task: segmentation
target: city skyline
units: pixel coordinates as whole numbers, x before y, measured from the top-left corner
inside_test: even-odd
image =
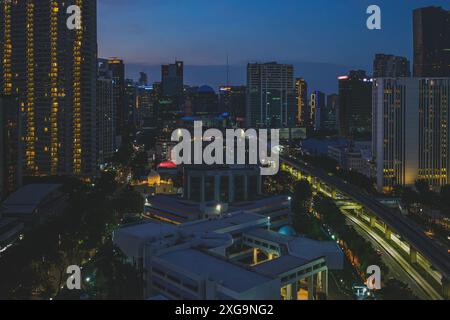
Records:
[[[441,0],[431,4],[421,0],[380,0],[375,5],[367,0],[316,1],[296,0],[273,1],[147,0],[0,0],[0,241],[0,300],[66,300],[227,301],[226,308],[238,315],[269,315],[261,301],[294,300],[450,300],[450,11]],[[220,311],[185,304],[175,315],[212,314]],[[251,304],[234,305],[234,300],[257,301]]]
[[[287,1],[280,4],[263,1],[258,3],[258,7],[251,3],[243,4],[233,0],[223,4],[201,0],[179,5],[171,1],[136,1],[131,5],[127,5],[127,14],[122,14],[120,1],[100,0],[99,5],[99,55],[104,57],[117,56],[124,59],[127,67],[126,74],[127,78],[137,78],[141,70],[148,73],[150,82],[160,81],[160,64],[171,63],[176,59],[185,61],[186,83],[192,85],[209,85],[216,89],[226,83],[226,61],[229,54],[231,84],[245,84],[247,62],[262,62],[275,61],[294,65],[296,77],[306,77],[312,89],[332,93],[337,91],[336,77],[353,69],[363,69],[372,74],[372,61],[376,53],[383,53],[404,56],[413,62],[412,27],[412,10],[419,7],[430,6],[429,2],[420,0],[404,2],[377,1],[382,11],[382,30],[369,31],[366,27],[366,10],[371,1],[345,1],[339,4],[320,1],[312,3],[300,3],[296,1]],[[268,21],[266,17],[284,12],[287,16],[282,18],[276,17],[263,24],[259,21]],[[448,7],[447,1],[436,1],[431,5]],[[114,43],[119,40],[125,45],[119,47]],[[331,13],[336,19],[325,18]],[[356,51],[354,44],[356,40],[359,45]],[[317,15],[309,14],[317,11]]]

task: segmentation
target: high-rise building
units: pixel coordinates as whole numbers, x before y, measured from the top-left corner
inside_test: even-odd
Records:
[[[226,112],[230,113],[231,119],[235,122],[240,124],[244,124],[246,114],[245,110],[246,106],[246,86],[226,86],[221,86],[219,89],[219,110],[222,112]]]
[[[144,72],[140,72],[140,75],[138,83],[141,86],[148,86],[148,77],[146,73]]]
[[[137,102],[138,96],[138,92],[139,88],[152,88],[147,85],[138,86],[136,82],[132,79],[125,79],[125,101],[126,109],[130,123],[132,123],[134,127],[139,128],[142,120],[140,111],[138,108]]]
[[[296,97],[297,111],[296,122],[297,126],[308,126],[310,123],[309,118],[310,120],[310,115],[308,107],[308,84],[304,78],[297,78],[295,81],[295,89]]]
[[[380,190],[388,191],[397,185],[404,186],[413,186],[416,180],[426,180],[434,188],[438,188],[450,182],[450,134],[449,127],[450,105],[450,79],[412,78],[379,78],[374,80],[373,123],[373,149],[377,164],[377,183]]]
[[[20,107],[18,96],[12,96],[0,95],[0,201],[21,186],[22,176],[21,136]]]
[[[327,96],[327,105],[325,115],[324,124],[324,128],[328,130],[332,130],[333,131],[337,129],[337,121],[339,106],[339,95],[335,94],[331,94]]]
[[[325,97],[326,97],[324,93],[320,91],[314,91],[311,95],[310,103],[311,117],[311,121],[313,124],[314,129],[317,131],[324,129],[324,123],[326,112],[326,104]]]
[[[157,99],[155,99],[155,95],[153,87],[143,86],[138,86],[136,94],[137,94],[136,99],[136,108],[138,116],[139,121],[147,120],[148,121],[153,118],[154,118],[155,114],[155,108],[154,106]],[[131,95],[131,90],[130,93]]]
[[[191,105],[190,107],[192,115],[200,116],[201,115],[208,115],[217,114],[219,111],[219,98],[214,89],[209,86],[204,85],[199,87],[192,87],[187,90],[186,94],[186,98],[190,101]]]
[[[36,1],[0,1],[0,54],[2,63],[0,65],[0,92],[18,95],[24,122],[24,158],[27,175],[79,175],[90,176],[96,172],[96,110],[97,48],[96,1],[86,0],[70,0]],[[67,27],[67,8],[72,5],[81,7],[81,28],[72,30]]]
[[[372,110],[372,79],[368,76],[367,76],[365,71],[359,70],[357,71],[352,71],[346,76],[339,77],[339,116],[338,120],[339,124],[339,132],[341,136],[365,135],[370,134],[371,130]]]
[[[414,34],[414,77],[450,77],[450,12],[440,7],[428,7],[414,10],[413,16]]]
[[[273,128],[294,127],[296,122],[296,114],[297,116],[295,95],[294,68],[292,65],[282,64],[272,62],[262,64],[256,63],[248,64],[247,71],[247,88],[246,121],[248,127],[268,127]]]
[[[401,57],[392,55],[380,54],[376,54],[374,61],[373,70],[373,78],[382,77],[390,77],[394,78],[399,77],[411,77],[410,64],[409,60],[405,57]]]
[[[128,120],[128,116],[127,107],[125,99],[125,66],[123,60],[116,58],[111,58],[107,60],[109,69],[112,75],[113,82],[114,88],[114,104],[116,109],[115,112],[115,125],[116,135],[120,137],[124,134],[124,130],[127,124]],[[120,144],[118,141],[117,143],[119,146]],[[117,140],[120,141],[120,138]]]
[[[176,61],[175,64],[162,65],[162,72],[161,76],[162,82],[161,81],[163,95],[170,97],[182,97],[184,90],[184,63],[181,61]]]
[[[114,83],[112,72],[109,68],[107,60],[99,59],[99,73],[97,81],[97,144],[98,160],[99,164],[102,164],[112,157],[116,148],[115,144],[116,132],[115,128],[116,124],[115,117],[116,108],[115,104]]]

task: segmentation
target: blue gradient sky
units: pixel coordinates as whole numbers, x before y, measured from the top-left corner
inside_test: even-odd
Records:
[[[139,70],[148,71],[151,81],[158,81],[160,77],[158,64],[171,62],[176,58],[184,60],[186,64],[186,83],[191,84],[209,84],[215,88],[226,80],[224,64],[228,52],[232,66],[230,80],[237,84],[245,82],[245,64],[249,61],[273,61],[286,62],[295,64],[297,76],[304,75],[311,84],[311,88],[331,92],[336,90],[336,76],[351,68],[364,68],[371,72],[371,65],[374,54],[380,52],[412,57],[412,10],[418,7],[434,5],[450,8],[448,0],[247,0],[99,0],[99,55],[103,57],[116,56],[123,58],[127,64],[127,77],[136,78]],[[373,3],[382,8],[382,31],[369,31],[366,27],[366,8]]]

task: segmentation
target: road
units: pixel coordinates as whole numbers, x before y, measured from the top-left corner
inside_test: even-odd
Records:
[[[450,279],[450,255],[447,248],[427,237],[421,228],[400,213],[385,206],[379,202],[373,197],[364,193],[359,189],[347,183],[336,177],[329,175],[322,170],[315,168],[304,162],[294,159],[282,157],[282,161],[288,164],[302,172],[308,174],[317,179],[358,203],[381,220],[392,230],[400,235],[407,242],[427,259],[446,279]]]
[[[346,214],[348,220],[358,231],[363,232],[375,248],[379,249],[384,253],[383,260],[390,269],[390,271],[395,278],[408,284],[415,294],[420,298],[424,300],[443,300],[443,297],[421,276],[407,260],[400,254],[382,237],[375,232],[367,225],[349,213]]]

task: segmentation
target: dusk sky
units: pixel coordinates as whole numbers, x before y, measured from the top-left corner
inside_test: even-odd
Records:
[[[230,83],[235,84],[245,83],[245,66],[247,62],[260,62],[275,61],[294,64],[296,76],[304,76],[310,83],[310,88],[322,90],[329,93],[337,90],[337,76],[351,69],[362,68],[371,73],[374,54],[379,52],[406,56],[412,59],[412,9],[420,7],[434,5],[449,8],[448,0],[278,0],[230,0],[226,1],[210,0],[99,0],[99,56],[104,57],[116,56],[124,59],[127,66],[127,78],[137,78],[138,71],[147,71],[151,81],[160,81],[160,64],[173,62],[177,58],[186,63],[186,83],[194,85],[208,84],[215,88],[226,81],[226,56],[228,51],[230,62]],[[382,10],[382,30],[371,31],[366,28],[367,6],[378,4]]]

